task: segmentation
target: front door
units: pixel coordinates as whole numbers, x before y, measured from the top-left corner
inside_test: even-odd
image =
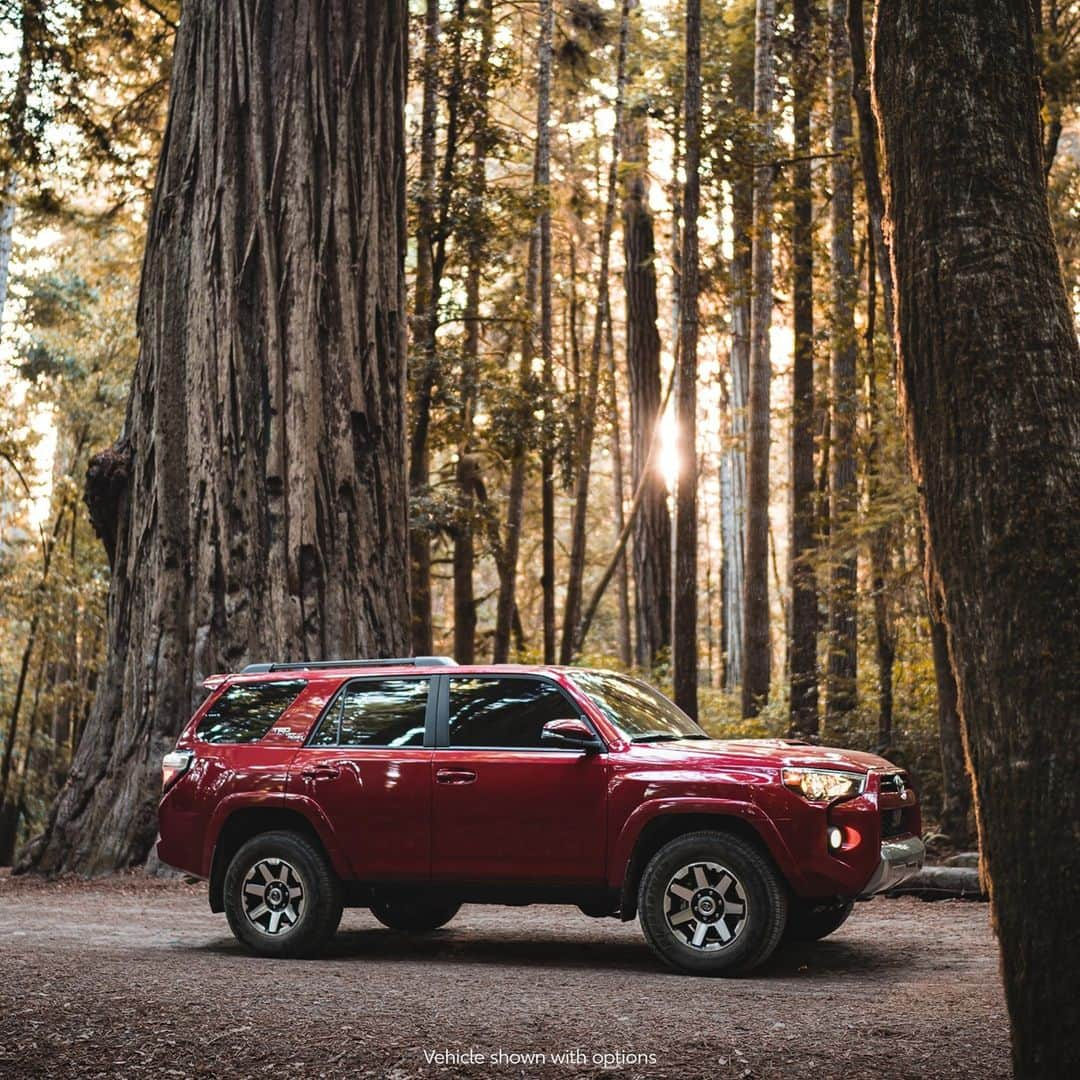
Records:
[[[540,732],[548,720],[580,717],[580,710],[550,678],[515,676],[449,676],[439,727],[440,733],[432,764],[433,784],[432,868],[435,879],[482,883],[601,883],[605,872],[606,755],[543,746]]]
[[[357,880],[426,880],[430,873],[431,749],[424,746],[431,678],[375,677],[350,681],[327,711],[318,730],[292,762],[289,779],[289,792],[304,794],[316,801],[329,821]]]

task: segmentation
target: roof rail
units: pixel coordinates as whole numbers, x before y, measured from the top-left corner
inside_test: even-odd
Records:
[[[247,674],[276,672],[282,671],[317,670],[348,668],[407,666],[423,667],[436,666],[455,666],[456,662],[453,658],[444,656],[421,656],[417,657],[356,659],[349,660],[309,661],[279,663],[252,663],[243,668],[242,673]]]

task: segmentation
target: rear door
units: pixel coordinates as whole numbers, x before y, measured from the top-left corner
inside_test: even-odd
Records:
[[[432,765],[433,782],[432,871],[435,879],[495,883],[599,883],[605,878],[606,754],[544,747],[540,733],[547,720],[579,717],[582,713],[554,681],[538,676],[440,676],[446,689],[440,696],[439,735]]]
[[[297,754],[290,771],[289,790],[313,798],[325,814],[358,880],[410,881],[427,879],[430,873],[431,835],[431,766],[434,735],[434,707],[429,676],[360,677],[346,684],[326,711],[318,728]]]

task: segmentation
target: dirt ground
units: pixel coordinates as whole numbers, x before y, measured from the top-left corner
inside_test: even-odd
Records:
[[[1007,1018],[986,904],[879,899],[859,905],[846,926],[825,942],[784,949],[750,978],[713,980],[670,974],[653,959],[635,924],[589,919],[571,908],[465,908],[445,930],[417,938],[381,928],[366,911],[347,911],[333,950],[319,961],[272,961],[246,956],[205,903],[205,887],[133,877],[53,884],[0,876],[0,1076],[308,1077],[376,1076],[399,1080],[415,1077],[733,1077],[896,1078],[1005,1077],[1009,1075]]]

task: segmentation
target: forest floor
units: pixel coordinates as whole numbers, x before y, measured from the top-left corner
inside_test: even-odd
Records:
[[[419,1077],[727,1077],[903,1078],[1006,1077],[1010,1072],[1007,1016],[986,904],[879,898],[859,906],[847,924],[826,942],[782,948],[766,967],[741,980],[711,980],[669,973],[652,957],[636,925],[587,918],[571,908],[465,908],[448,928],[417,938],[383,929],[367,911],[347,911],[330,954],[317,961],[275,961],[248,957],[230,937],[224,918],[207,911],[204,886],[127,876],[92,882],[0,878],[0,1077],[154,1076],[303,1077],[377,1076],[397,1080]]]

